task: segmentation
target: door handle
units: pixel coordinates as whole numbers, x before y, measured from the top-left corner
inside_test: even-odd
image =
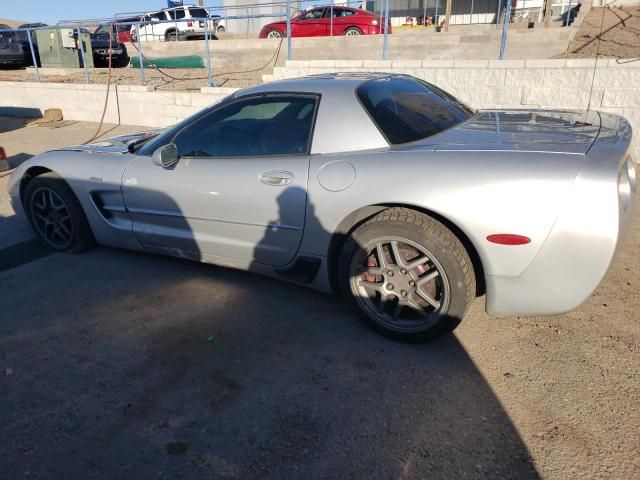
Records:
[[[269,171],[261,174],[259,178],[261,182],[267,185],[276,186],[283,186],[291,184],[295,176],[291,172],[285,171]]]

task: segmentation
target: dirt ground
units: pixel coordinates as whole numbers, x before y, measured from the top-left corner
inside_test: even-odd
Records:
[[[208,86],[207,69],[174,69],[158,71],[152,68],[145,68],[145,84],[157,90],[172,91],[200,90],[200,88]],[[262,83],[262,74],[270,74],[273,70],[273,65],[260,71],[247,73],[213,72],[213,78],[214,86],[241,88]],[[140,70],[126,67],[112,70],[112,82],[124,85],[136,85],[141,84]],[[35,81],[34,70],[16,69],[18,70],[0,69],[0,81]],[[85,83],[84,71],[80,71],[66,75],[42,75],[41,80],[45,82],[60,83]],[[102,69],[89,69],[90,80],[91,84],[108,84],[108,70]]]
[[[544,318],[490,317],[484,313],[484,298],[477,299],[455,334],[428,345],[403,345],[371,333],[339,299],[257,275],[170,258],[98,247],[83,255],[48,254],[37,249],[28,237],[0,250],[0,479],[120,478],[306,479],[640,479],[640,220],[637,208],[633,230],[602,285],[582,307],[568,314]],[[78,124],[54,130],[11,123],[7,128],[0,119],[0,143],[15,145],[30,139],[36,150],[61,142],[79,143],[96,125]],[[6,208],[0,210],[0,231],[15,214]],[[6,178],[0,178],[0,189],[6,189]]]
[[[640,58],[640,6],[623,6],[625,7],[594,8],[589,11],[574,38],[567,48],[567,58],[582,58],[607,57],[630,59]]]

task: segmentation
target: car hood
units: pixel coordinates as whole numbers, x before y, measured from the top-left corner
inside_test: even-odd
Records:
[[[144,131],[118,136],[84,145],[71,146],[57,149],[59,151],[75,151],[101,153],[128,153],[130,144],[152,139],[162,133],[165,129],[153,129]]]
[[[441,150],[471,150],[520,151],[574,154],[585,155],[598,136],[601,128],[601,117],[599,112],[528,110],[501,110],[499,111],[480,111],[469,120],[441,134],[436,149]]]

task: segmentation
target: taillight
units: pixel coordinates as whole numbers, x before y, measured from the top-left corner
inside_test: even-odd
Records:
[[[7,156],[5,151],[3,147],[0,147],[0,160],[7,160],[8,157]]]
[[[193,22],[187,22],[187,26],[190,27],[194,26],[193,25]]]

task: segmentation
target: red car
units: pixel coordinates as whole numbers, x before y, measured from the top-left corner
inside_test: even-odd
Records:
[[[116,38],[117,42],[123,44],[133,42],[132,31],[132,26],[134,25],[129,24],[123,25],[118,23],[115,27]],[[134,22],[139,21],[142,17],[132,17],[130,18],[122,18],[118,19],[118,22]]]
[[[333,36],[343,35],[350,36],[356,35],[379,34],[384,33],[380,16],[369,11],[351,8],[333,6]],[[293,37],[331,36],[331,7],[323,6],[311,9],[296,16],[291,19],[291,32]],[[260,32],[260,38],[281,38],[286,36],[286,21],[279,21],[264,26]],[[389,21],[388,33],[391,33],[391,26]]]

